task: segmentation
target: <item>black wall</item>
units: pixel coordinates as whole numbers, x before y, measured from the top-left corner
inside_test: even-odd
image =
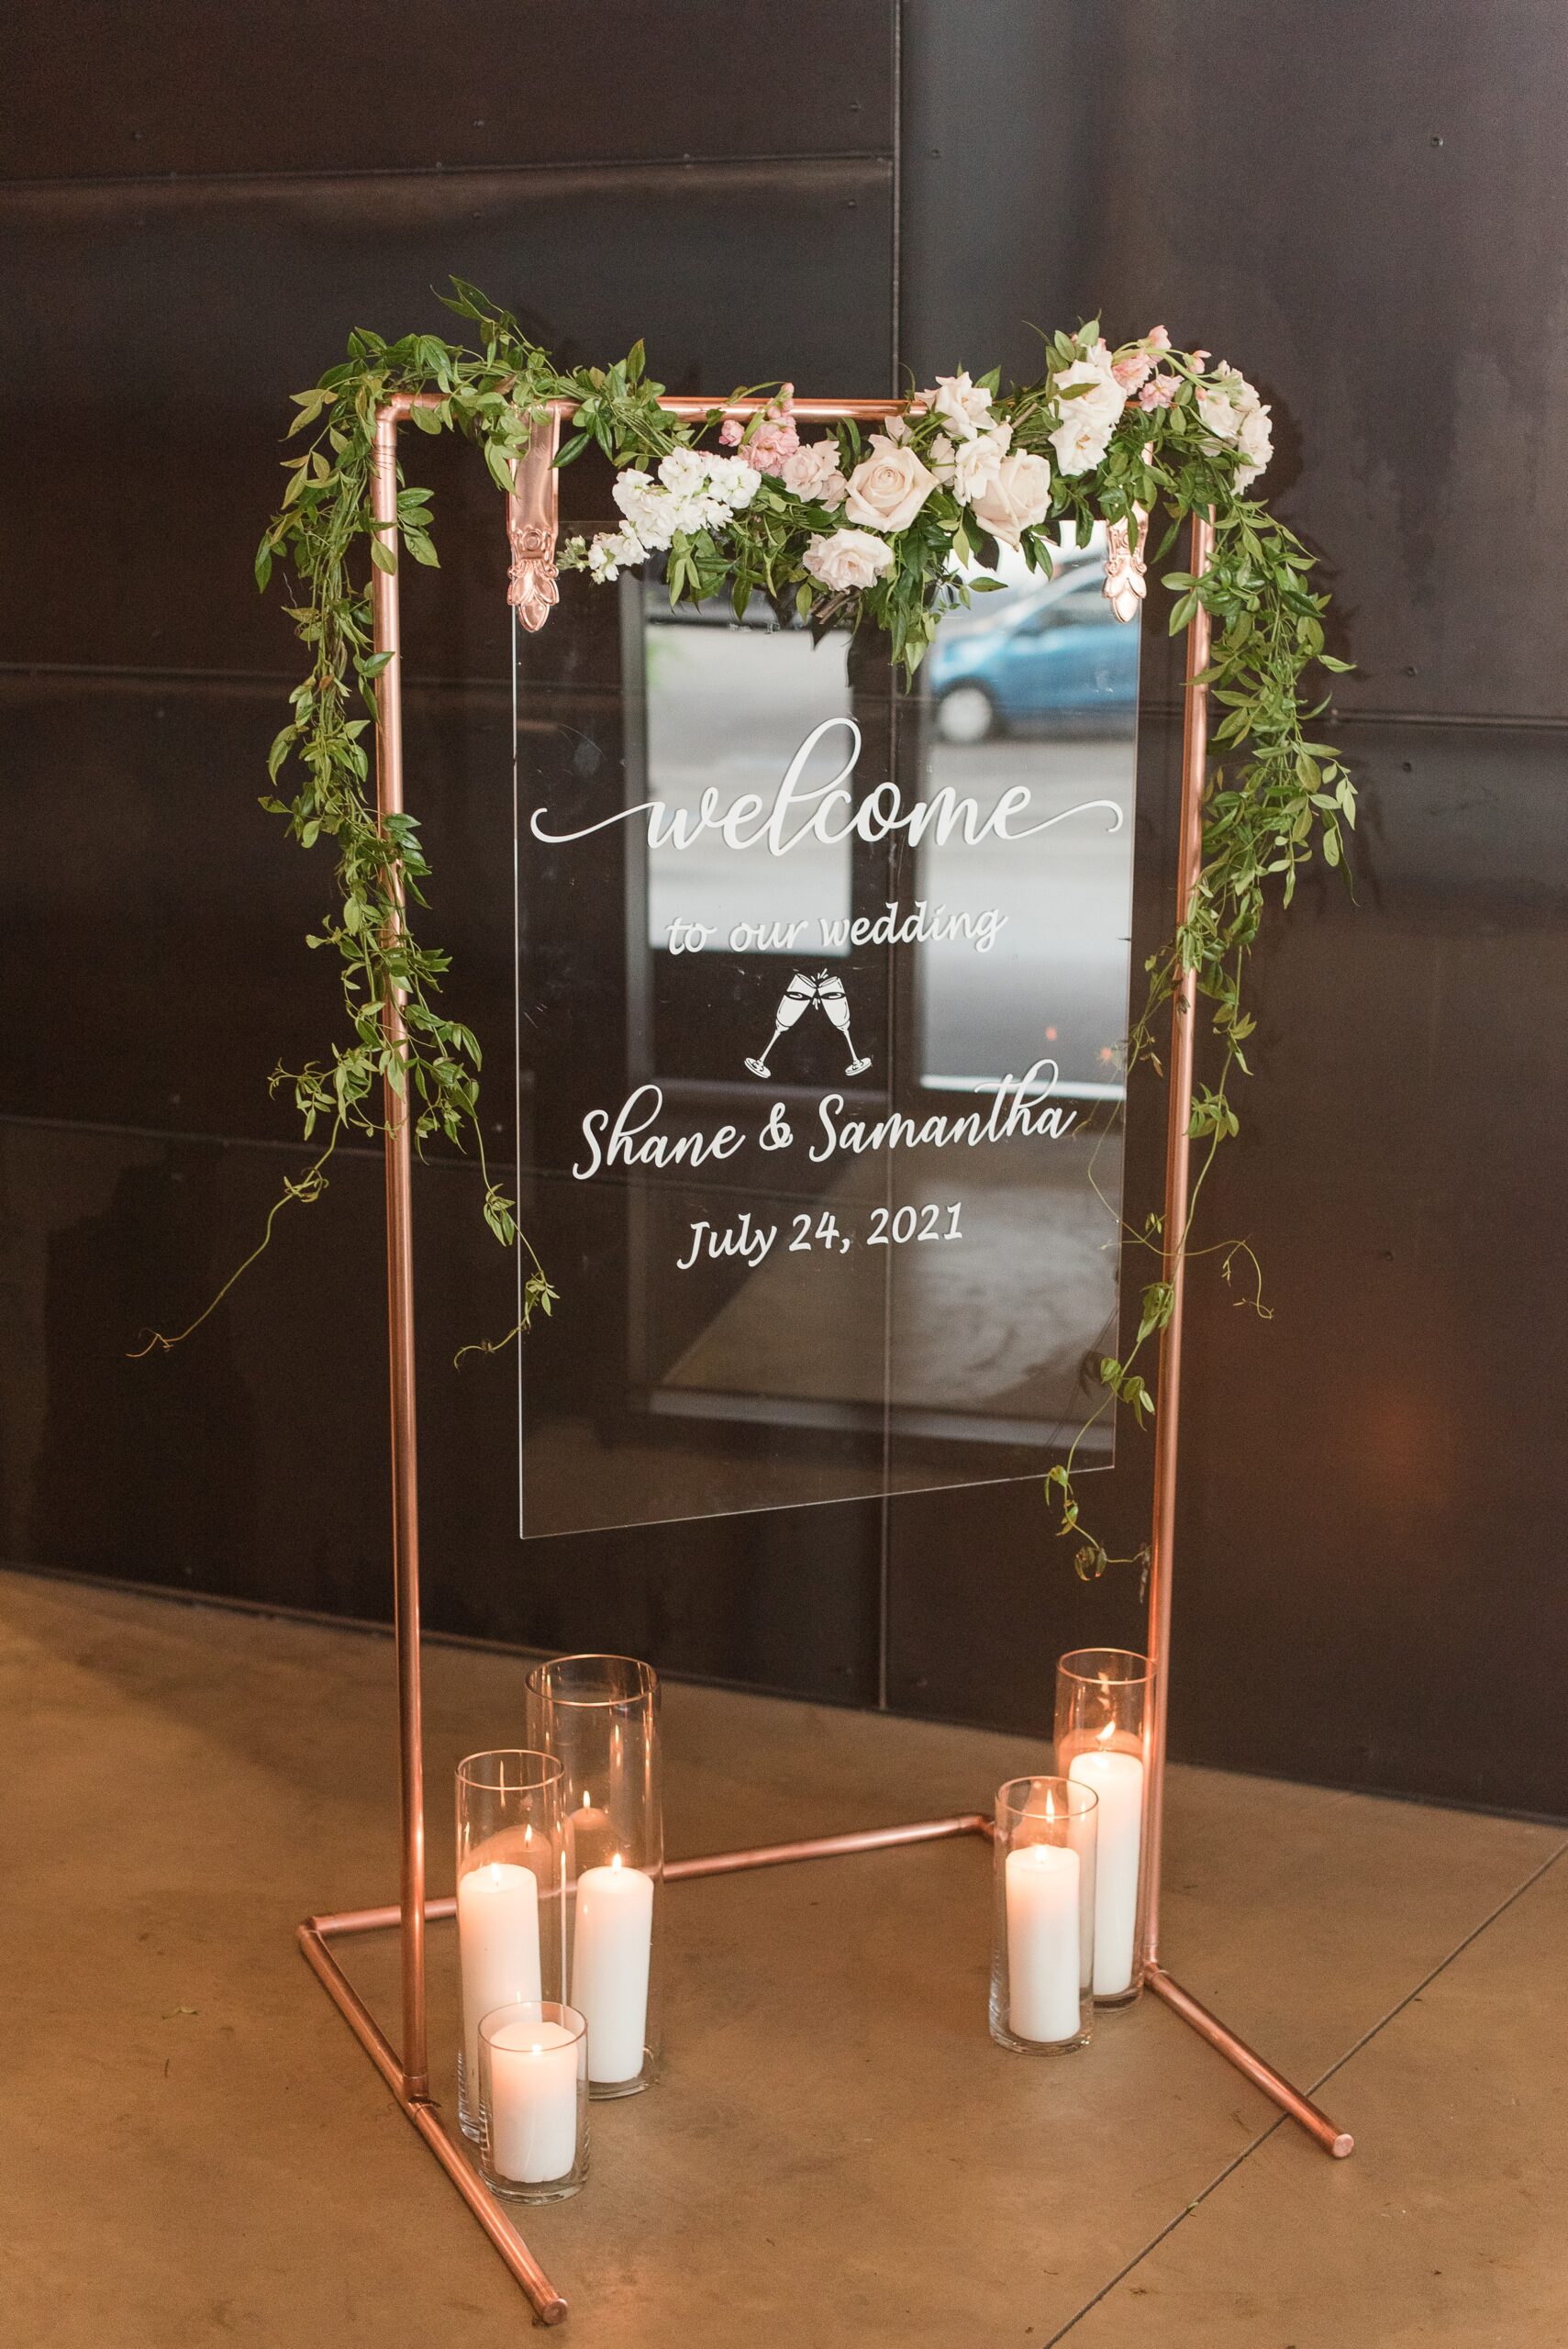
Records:
[[[769,377],[865,393],[961,362],[1036,372],[1028,330],[1100,309],[1113,338],[1162,321],[1257,376],[1276,404],[1275,495],[1329,562],[1346,651],[1338,726],[1366,791],[1355,894],[1314,883],[1259,958],[1260,1074],[1212,1193],[1209,1230],[1258,1246],[1275,1318],[1261,1325],[1200,1275],[1192,1328],[1178,1581],[1174,1744],[1188,1758],[1562,1813],[1568,1780],[1554,1715],[1568,1645],[1558,1586],[1563,1445],[1551,1308],[1562,1292],[1564,725],[1562,112],[1568,21],[1537,6],[1139,0],[804,0],[787,17],[742,0],[428,7],[32,4],[16,18],[6,218],[6,710],[0,1553],[40,1563],[375,1617],[388,1602],[378,1162],[352,1155],[198,1338],[168,1360],[126,1361],[139,1329],[199,1301],[246,1246],[296,1149],[263,1078],[332,1030],[330,979],[300,947],[328,882],[254,807],[294,651],[284,621],[248,584],[288,405],[357,324],[442,327],[431,289],[454,271],[483,284],[563,355],[606,356],[642,333],[675,388]],[[432,1166],[419,1182],[425,1520],[430,1620],[501,1639],[630,1646],[680,1669],[906,1709],[1040,1726],[1060,1646],[1138,1636],[1135,1592],[1076,1586],[1032,1488],[969,1492],[518,1547],[512,1536],[510,1368],[449,1368],[458,1339],[508,1319],[509,1267],[479,1230],[467,1174]],[[472,456],[421,441],[445,565],[410,601],[412,761],[440,882],[434,914],[482,1035],[505,1052],[509,1021],[502,553],[495,500]],[[1140,753],[1140,935],[1151,941],[1170,889],[1173,672],[1151,656]],[[1128,1435],[1101,1513],[1130,1542],[1147,1517],[1147,1452]],[[1154,1086],[1133,1103],[1133,1196],[1157,1182],[1161,1106]]]

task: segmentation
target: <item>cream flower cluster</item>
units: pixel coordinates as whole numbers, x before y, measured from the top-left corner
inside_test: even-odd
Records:
[[[934,386],[915,395],[911,413],[937,417],[944,429],[930,442],[929,465],[910,444],[909,424],[895,417],[870,439],[870,451],[845,484],[845,529],[813,540],[804,561],[811,574],[833,589],[865,586],[892,567],[893,555],[884,540],[907,529],[935,488],[946,488],[973,511],[980,526],[1016,549],[1023,530],[1044,519],[1050,505],[1051,467],[1045,457],[1012,450],[1012,426],[992,415],[993,394],[964,373],[937,378]]]
[[[568,551],[600,581],[614,581],[621,569],[671,545],[676,534],[717,529],[751,501],[765,476],[800,499],[843,518],[838,528],[811,535],[802,558],[806,573],[832,593],[864,591],[894,568],[893,540],[909,529],[935,490],[947,491],[984,532],[1014,550],[1050,512],[1053,472],[1045,453],[1013,447],[1013,425],[994,412],[994,393],[962,372],[941,377],[870,438],[868,452],[846,478],[837,435],[803,443],[794,422],[789,386],[751,429],[727,419],[719,438],[736,455],[678,447],[660,462],[657,477],[632,468],[619,473],[613,491],[625,526]],[[1089,474],[1104,462],[1118,421],[1130,405],[1148,412],[1171,406],[1187,379],[1210,448],[1232,448],[1242,461],[1234,477],[1240,489],[1255,480],[1272,455],[1271,413],[1249,382],[1224,362],[1205,376],[1206,352],[1176,355],[1162,325],[1116,357],[1102,337],[1085,346],[1048,379],[1050,440],[1057,472],[1064,480]]]
[[[1238,489],[1245,488],[1260,475],[1273,456],[1271,412],[1255,389],[1239,372],[1222,361],[1206,379],[1195,385],[1195,402],[1202,422],[1218,443],[1236,448],[1246,461],[1234,476]]]
[[[1061,473],[1069,478],[1094,470],[1105,457],[1113,432],[1127,403],[1128,393],[1118,377],[1112,356],[1102,337],[1085,356],[1073,362],[1053,377],[1051,388],[1057,398],[1061,421],[1050,436]]]
[[[657,480],[639,469],[628,468],[618,473],[612,493],[626,523],[619,531],[599,533],[585,550],[586,567],[596,581],[613,583],[621,569],[640,562],[649,553],[668,549],[678,531],[689,534],[722,527],[736,511],[750,504],[759,485],[757,470],[736,457],[680,446],[661,460]]]

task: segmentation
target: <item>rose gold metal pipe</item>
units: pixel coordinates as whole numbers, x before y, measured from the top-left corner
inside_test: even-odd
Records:
[[[1177,1478],[1184,1279],[1184,1239],[1189,1212],[1190,1142],[1196,1010],[1196,973],[1182,971],[1173,998],[1163,1218],[1162,1279],[1172,1286],[1172,1308],[1159,1348],[1153,1501],[1147,1637],[1153,1678],[1146,1763],[1142,1858],[1145,1964],[1158,1961],[1173,1553]],[[1199,604],[1187,630],[1177,889],[1178,924],[1188,918],[1201,870],[1203,806],[1207,730],[1207,688],[1196,682],[1209,662],[1210,617]],[[1191,566],[1194,576],[1202,576],[1211,558],[1215,533],[1207,515],[1193,518]]]
[[[404,2092],[412,2099],[428,2091],[417,1475],[411,1190],[411,1102],[400,1097],[389,1082],[384,1084],[395,1617],[398,1687],[401,1813],[400,1879]],[[405,808],[398,573],[375,567],[372,570],[373,650],[390,656],[377,681],[377,808],[382,823]],[[377,411],[373,443],[373,517],[377,534],[396,558],[396,431],[406,395]],[[389,1048],[401,1057],[406,1041],[402,991],[393,989],[383,1009],[383,1030]],[[395,884],[394,934],[402,922],[401,891]]]
[[[404,2089],[404,2073],[394,2050],[326,1945],[315,1920],[299,1927],[297,1936],[303,1954],[380,2073],[405,2114],[437,2157],[546,2324],[559,2323],[567,2312],[567,2302],[551,2283],[498,2202],[450,2137],[435,2107],[427,2099],[410,2098]]]
[[[395,1928],[401,1920],[401,1907],[395,1903],[377,1907],[314,1915],[305,1922],[325,1941],[334,1938]],[[427,1924],[451,1919],[456,1913],[455,1897],[426,1899],[424,1911]]]
[[[1182,1987],[1159,1964],[1149,1961],[1145,1976],[1151,1989],[1290,2118],[1305,2129],[1335,2158],[1347,2158],[1354,2149],[1354,2136],[1340,2128],[1320,2109],[1295,2087]]]
[[[990,1831],[991,1820],[983,1813],[969,1813],[934,1820],[744,1849],[669,1863],[664,1870],[666,1880],[686,1880],[811,1860],[898,1847]]]
[[[803,399],[791,397],[791,414],[805,421],[856,420],[875,421],[906,412],[909,403],[901,399]],[[725,417],[745,418],[769,411],[778,395],[732,397],[726,395],[665,395],[657,402],[661,410],[684,420],[696,420],[716,413]],[[561,419],[575,416],[581,404],[573,398],[560,398],[542,404]],[[404,415],[413,405],[439,406],[439,395],[401,395]]]

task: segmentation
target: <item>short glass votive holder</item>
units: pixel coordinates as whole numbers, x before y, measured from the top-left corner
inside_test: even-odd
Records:
[[[588,2158],[587,2030],[583,2016],[559,2001],[513,2001],[483,2016],[479,2028],[480,2168],[487,2183],[499,2193],[529,2202],[554,2201],[577,2193],[586,2176]]]
[[[566,1995],[588,2022],[588,2089],[596,2099],[629,2096],[652,2084],[661,2056],[659,1950],[663,1860],[658,1676],[647,1664],[619,1656],[588,1654],[555,1658],[529,1674],[530,1734],[561,1763],[565,1876]]]
[[[1055,1753],[1057,1769],[1073,1781],[1092,1787],[1098,1796],[1095,1994],[1097,2005],[1122,2005],[1138,1998],[1144,1978],[1144,1922],[1141,1877],[1146,1752],[1152,1698],[1152,1667],[1147,1655],[1109,1648],[1076,1650],[1060,1658],[1056,1677]]]
[[[1097,1798],[1091,1789],[1060,1776],[1032,1776],[1009,1781],[997,1791],[994,1846],[995,1919],[990,1999],[990,2034],[1000,2044],[1018,2053],[1057,2054],[1082,2046],[1091,2038]]]
[[[459,2121],[465,2134],[477,2142],[481,2133],[478,2065],[480,2024],[484,2014],[514,2003],[558,1998],[563,1987],[564,1848],[561,1804],[562,1765],[548,1752],[516,1749],[475,1753],[459,1765],[456,1779],[457,1832],[456,1906],[460,1972]]]

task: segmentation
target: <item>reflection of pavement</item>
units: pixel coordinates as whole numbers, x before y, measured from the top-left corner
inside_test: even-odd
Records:
[[[1108,797],[1123,809],[1122,829],[1112,833],[1104,811],[1072,818],[1029,841],[924,847],[904,899],[977,912],[995,906],[1008,917],[994,949],[981,956],[965,941],[917,949],[925,1074],[993,1076],[1019,1073],[1040,1055],[1057,1058],[1064,1082],[1107,1082],[1127,1022],[1135,744],[1129,740],[1034,740],[931,745],[927,795],[948,785],[988,813],[1005,789],[1022,785],[1034,795],[1026,822]],[[802,634],[658,625],[648,629],[650,796],[695,810],[705,789],[717,787],[721,809],[745,791],[770,800],[792,752],[819,720],[849,709],[841,641],[817,648]],[[806,843],[778,859],[759,849],[737,853],[707,835],[682,852],[667,848],[650,858],[650,943],[663,943],[671,918],[705,922],[715,933],[708,951],[721,951],[733,924],[811,919],[799,955],[824,953],[817,920],[850,911],[851,848]],[[838,770],[823,750],[806,774],[807,785],[828,783]]]
[[[1013,785],[1031,790],[1031,822],[1093,799],[1112,799],[1123,811],[1121,829],[1112,832],[1106,812],[1074,816],[1028,841],[929,848],[921,853],[919,893],[960,908],[999,907],[1008,918],[993,950],[980,956],[960,944],[927,946],[919,955],[925,1074],[994,1076],[1022,1071],[1035,1057],[1050,1054],[1067,1082],[1114,1080],[1114,1055],[1127,1030],[1136,746],[1129,740],[1000,741],[966,748],[934,743],[928,768],[928,790],[949,786],[986,810]]]
[[[880,1406],[885,1393],[894,1408],[985,1417],[1051,1429],[1082,1417],[1081,1360],[1103,1341],[1115,1305],[1116,1224],[1087,1180],[1092,1142],[1071,1138],[1052,1143],[995,1144],[978,1154],[928,1147],[899,1153],[892,1205],[961,1204],[961,1239],[917,1241],[884,1248],[865,1245],[872,1208],[886,1197],[887,1164],[873,1158],[851,1165],[820,1200],[857,1239],[847,1254],[776,1248],[720,1309],[662,1382],[668,1389]],[[1111,1140],[1102,1146],[1095,1178],[1108,1197],[1119,1196],[1119,1147]],[[892,1277],[890,1351],[884,1372],[884,1289]]]

